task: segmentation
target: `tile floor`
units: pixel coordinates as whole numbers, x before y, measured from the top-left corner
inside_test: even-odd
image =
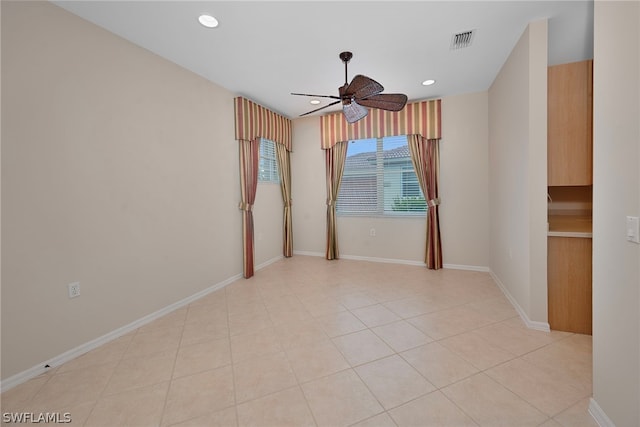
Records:
[[[74,425],[99,426],[422,426],[452,427],[463,426],[598,426],[587,413],[592,381],[591,337],[561,332],[546,333],[527,329],[488,273],[453,270],[430,271],[423,267],[348,260],[328,261],[318,257],[296,256],[267,266],[249,280],[243,279],[2,394],[2,412],[69,412]]]

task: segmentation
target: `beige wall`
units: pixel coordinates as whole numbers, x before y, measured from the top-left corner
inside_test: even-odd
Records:
[[[487,249],[489,245],[489,174],[488,91],[447,97],[442,100],[442,120],[443,138],[440,146],[441,152],[441,170],[440,189],[442,204],[440,209],[444,264],[451,265],[489,267],[489,254]]]
[[[293,237],[294,241],[293,247],[295,252],[305,252],[313,254],[325,254],[326,226],[326,193],[325,174],[324,151],[320,149],[320,126],[318,117],[306,117],[293,120],[293,138],[295,142],[291,156]]]
[[[237,143],[234,139],[233,94],[51,4],[35,2],[2,2],[2,379],[11,376],[242,273]],[[282,203],[278,186],[259,187],[256,208],[257,265],[281,254]],[[68,299],[67,283],[81,282],[81,297]]]
[[[530,23],[489,89],[489,152],[490,232],[490,269],[524,314],[531,322],[539,322],[541,327],[547,324],[546,261],[546,86],[547,64],[547,20]]]
[[[442,119],[443,137],[441,143],[441,231],[443,238],[444,264],[460,266],[488,267],[488,258],[486,248],[488,244],[488,173],[487,92],[444,98],[442,102]],[[294,247],[295,251],[324,254],[326,235],[326,200],[324,154],[319,145],[320,129],[319,118],[313,117],[294,120],[294,133],[296,144],[292,158],[294,226]],[[411,218],[338,217],[340,256],[387,259],[420,263],[424,261],[425,243],[425,218]],[[370,236],[370,228],[376,228],[375,238]]]
[[[253,207],[254,224],[255,267],[260,269],[260,266],[278,259],[283,253],[282,243],[283,229],[283,205],[280,185],[273,183],[258,183],[254,208]]]
[[[593,347],[594,363],[593,396],[598,405],[617,427],[640,426],[640,245],[625,241],[625,217],[640,215],[640,127],[639,123],[640,111],[640,3],[596,1],[594,14],[594,153],[593,230]]]

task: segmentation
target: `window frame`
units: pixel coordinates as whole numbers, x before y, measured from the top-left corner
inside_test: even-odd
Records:
[[[390,158],[385,159],[385,151],[390,151],[403,146],[385,149],[385,139],[391,138],[408,137],[404,135],[396,137],[372,138],[350,141],[347,153],[347,160],[349,156],[349,148],[354,144],[367,141],[371,146],[375,140],[375,156],[365,156],[365,153],[374,153],[373,151],[359,150],[352,156],[361,154],[366,158],[360,161],[370,161],[375,157],[375,169],[368,171],[348,170],[348,164],[346,160],[339,193],[336,203],[336,212],[337,216],[356,217],[398,218],[405,217],[425,217],[429,207],[424,202],[424,210],[407,210],[401,211],[393,209],[395,197],[393,191],[399,192],[399,196],[403,201],[405,173],[413,172],[420,196],[425,199],[421,189],[409,153],[408,157]],[[364,181],[368,177],[375,178],[375,184],[371,183],[367,186],[354,185],[351,189],[352,196],[345,204],[343,191],[349,183],[350,178],[359,178]],[[366,208],[361,210],[353,209],[358,207],[357,201],[358,195],[367,195],[371,196],[375,192],[375,201],[361,204]],[[399,141],[390,140],[391,147]],[[397,182],[393,182],[395,174]],[[396,164],[395,170],[391,165]],[[341,195],[343,196],[341,204]],[[408,163],[404,159],[408,159]]]
[[[279,168],[276,151],[275,142],[265,138],[261,138],[259,146],[258,180],[258,183],[263,183],[280,184],[280,177]]]

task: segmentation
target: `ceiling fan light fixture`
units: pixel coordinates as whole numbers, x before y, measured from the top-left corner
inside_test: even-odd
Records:
[[[427,86],[429,86],[435,84],[436,81],[433,79],[428,79],[424,81],[423,80],[422,85]]]
[[[199,20],[200,24],[208,28],[213,28],[218,27],[219,23],[217,19],[211,15],[207,14],[203,14],[198,17],[198,22]]]
[[[345,119],[349,123],[354,123],[360,120],[368,115],[368,109],[360,105],[355,102],[352,102],[348,104],[343,104],[343,111]]]

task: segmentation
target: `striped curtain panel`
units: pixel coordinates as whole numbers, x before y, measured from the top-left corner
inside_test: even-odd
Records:
[[[283,255],[286,257],[291,257],[293,253],[293,235],[292,231],[291,198],[291,183],[290,160],[290,153],[283,144],[275,144],[280,180],[281,190],[284,208],[283,217]]]
[[[425,262],[430,269],[442,269],[442,260],[438,208],[440,201],[438,193],[439,161],[439,141],[441,137],[441,99],[406,104],[404,109],[398,112],[393,112],[377,109],[371,109],[366,117],[352,124],[348,123],[341,112],[321,116],[321,148],[326,151],[327,191],[327,246],[326,255],[327,259],[337,259],[338,251],[335,212],[335,203],[343,170],[339,170],[340,176],[334,177],[337,172],[334,156],[329,154],[340,143],[359,139],[380,138],[391,136],[412,135],[408,140],[417,137],[427,142],[419,144],[425,146],[424,160],[418,160],[423,171],[419,172],[412,155],[412,160],[425,197],[428,201]],[[336,190],[333,185],[329,185],[330,180],[338,185]]]
[[[242,140],[239,141],[240,184],[241,192],[241,201],[239,207],[242,212],[243,261],[243,274],[245,278],[251,278],[254,274],[254,226],[252,209],[254,205],[257,186],[258,174],[259,152],[259,138],[252,141]]]
[[[408,145],[413,165],[421,188],[427,202],[426,229],[426,238],[425,261],[428,269],[441,269],[443,264],[440,235],[439,220],[439,207],[440,203],[438,187],[439,175],[439,140],[433,139],[427,139],[420,135],[410,135],[408,138]]]
[[[241,196],[240,208],[243,216],[243,231],[242,235],[243,243],[243,274],[246,279],[254,275],[254,233],[252,208],[255,201],[255,195],[257,187],[259,156],[259,138],[265,138],[275,142],[278,151],[283,147],[286,154],[282,156],[287,165],[280,164],[280,170],[286,169],[287,177],[286,192],[283,188],[284,213],[283,252],[285,256],[291,256],[292,250],[291,206],[289,153],[292,148],[292,128],[290,120],[259,105],[242,97],[234,98],[235,119],[235,137],[240,143],[240,174]],[[285,182],[281,174],[281,182]]]
[[[292,150],[292,129],[291,120],[253,102],[242,97],[237,97],[235,100],[235,135],[236,140],[253,140],[260,137],[265,138],[285,146],[289,152]]]
[[[339,253],[337,235],[336,208],[336,202],[342,178],[348,145],[347,141],[337,143],[332,147],[325,151],[326,168],[327,214],[327,236],[326,259],[331,260],[339,258]]]

